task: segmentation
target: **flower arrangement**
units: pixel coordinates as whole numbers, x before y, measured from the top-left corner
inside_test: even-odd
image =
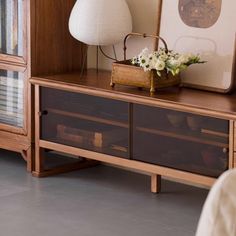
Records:
[[[167,73],[171,72],[173,76],[177,75],[182,71],[186,69],[189,66],[193,64],[205,63],[205,61],[201,61],[199,55],[187,54],[180,54],[175,52],[171,50],[167,50],[163,48],[161,48],[157,51],[150,53],[149,52],[147,48],[146,48],[142,50],[142,52],[137,56],[132,58],[131,61],[132,64],[143,68],[145,70],[143,71],[148,71],[155,70],[158,76],[161,77],[161,72],[165,69]]]

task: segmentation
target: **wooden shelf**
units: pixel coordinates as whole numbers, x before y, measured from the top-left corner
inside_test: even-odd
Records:
[[[104,124],[116,126],[124,128],[128,128],[128,122],[127,124],[123,122],[111,120],[94,116],[88,115],[77,113],[65,111],[57,110],[59,109],[48,108],[47,111],[56,114],[71,117],[96,122]]]
[[[50,142],[56,143],[64,145],[67,145],[69,140],[69,142],[71,147],[77,148],[81,148],[85,150],[91,151],[99,153],[105,153],[114,156],[118,156],[121,158],[129,159],[129,152],[128,147],[127,147],[124,145],[118,145],[116,141],[112,141],[108,144],[104,146],[100,147],[98,147],[94,145],[89,142],[78,142],[70,140],[66,139],[68,138],[58,137],[52,137],[48,140],[50,140]]]
[[[160,130],[142,127],[136,127],[136,130],[147,133],[154,134],[167,137],[179,139],[188,141],[193,142],[209,145],[211,145],[224,148],[229,148],[229,144],[223,142],[223,140],[227,140],[227,139],[219,137],[215,137],[215,140],[209,140],[212,139],[212,135],[202,134],[201,133],[197,134],[192,133],[188,134],[179,133],[174,131],[168,130]]]

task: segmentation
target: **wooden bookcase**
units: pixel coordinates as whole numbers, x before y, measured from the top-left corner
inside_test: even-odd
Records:
[[[0,29],[1,33],[0,48],[0,148],[11,150],[21,153],[23,157],[27,162],[27,170],[32,171],[32,144],[34,135],[32,135],[34,128],[31,120],[33,112],[31,101],[31,87],[29,83],[29,77],[39,75],[47,75],[68,72],[79,69],[82,62],[82,53],[84,46],[72,38],[68,31],[68,23],[69,15],[76,0],[3,0],[0,4]]]
[[[235,167],[235,155],[236,147],[235,143],[236,95],[225,95],[183,88],[168,88],[158,91],[154,95],[150,95],[149,91],[123,86],[109,87],[111,73],[103,71],[88,70],[82,78],[78,73],[34,77],[30,80],[35,89],[35,142],[36,148],[34,176],[40,177],[90,166],[96,164],[90,160],[98,161],[145,172],[151,175],[151,192],[160,192],[160,176],[166,176],[208,186],[212,185],[218,176],[226,170]],[[56,167],[48,168],[45,159],[45,151],[51,150],[82,157],[77,163]]]

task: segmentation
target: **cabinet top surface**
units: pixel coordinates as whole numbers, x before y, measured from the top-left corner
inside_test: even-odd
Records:
[[[111,72],[107,71],[100,71],[96,74],[96,70],[88,70],[81,78],[79,73],[65,74],[32,78],[30,83],[48,87],[62,89],[74,92],[79,92],[110,98],[150,105],[163,107],[191,112],[200,113],[227,119],[236,119],[236,93],[229,95],[197,90],[194,89],[174,87],[157,90],[156,94],[151,94],[147,89],[139,90],[138,88],[119,85],[116,85],[113,89],[110,85]]]

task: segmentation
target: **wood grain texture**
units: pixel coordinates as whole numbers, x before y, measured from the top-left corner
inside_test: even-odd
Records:
[[[50,109],[46,110],[49,111],[51,113],[59,115],[61,115],[74,118],[82,119],[84,120],[96,122],[104,124],[116,126],[126,128],[128,128],[128,124],[124,123],[126,122],[122,122],[111,120],[109,120],[104,118],[100,118],[95,116],[87,115],[76,113],[64,111],[59,110],[50,108]]]
[[[151,96],[148,90],[139,90],[135,87],[131,87],[118,85],[114,88],[110,87],[111,72],[105,71],[99,71],[98,75],[95,70],[88,70],[81,78],[79,73],[64,74],[45,77],[35,77],[31,79],[31,83],[53,88],[61,89],[73,92],[78,92],[96,96],[116,99],[135,103],[165,108],[203,115],[225,119],[236,120],[236,93],[229,95],[197,90],[188,88],[166,88],[158,91]]]
[[[28,139],[25,135],[18,134],[4,131],[0,131],[0,148],[8,149],[9,150],[19,152],[21,153],[22,150],[28,150],[30,146],[30,143]]]
[[[233,122],[233,133],[232,131],[233,135],[233,139],[232,137],[233,141],[233,149],[236,153],[236,122]]]
[[[236,168],[236,154],[234,152],[234,157],[233,168]]]
[[[14,65],[22,65],[26,66],[27,62],[27,43],[28,41],[26,40],[28,36],[27,35],[28,22],[27,19],[28,15],[29,15],[27,10],[28,6],[30,0],[26,0],[22,2],[22,9],[23,11],[21,15],[23,19],[22,20],[22,26],[23,30],[22,35],[23,42],[22,43],[23,48],[23,52],[22,56],[11,55],[7,54],[0,53],[0,61],[7,63],[10,63]],[[18,14],[16,5],[13,6],[15,6],[14,13],[13,13],[15,17],[13,20],[14,20],[13,32],[15,29],[15,33],[18,30],[17,27],[18,22],[17,19]],[[17,40],[15,37],[14,41],[15,45]]]
[[[172,131],[164,130],[160,130],[151,128],[141,127],[136,127],[137,131],[139,131],[152,134],[160,135],[164,137],[170,137],[175,138],[179,140],[183,140],[188,141],[210,145],[229,149],[229,144],[224,142],[226,140],[219,141],[219,139],[215,140],[210,140],[202,135],[192,135],[184,134],[184,132],[178,133]]]
[[[81,66],[84,52],[84,45],[71,37],[69,32],[68,25],[70,13],[75,2],[75,0],[31,0],[32,4],[31,15],[32,22],[31,27],[31,53],[32,75],[40,75],[64,73],[70,71],[78,70]]]
[[[29,65],[27,65],[29,58],[28,51],[30,47],[28,44],[29,40],[28,36],[29,36],[28,32],[30,21],[29,22],[30,16],[28,9],[29,9],[30,0],[25,0],[27,1],[23,1],[23,11],[21,14],[23,18],[23,33],[22,31],[23,39],[23,56],[17,56],[2,54],[0,54],[0,68],[3,70],[15,71],[24,73],[24,86],[23,103],[24,101],[23,110],[23,118],[24,116],[23,128],[15,127],[11,125],[0,124],[0,147],[6,149],[17,152],[21,153],[22,157],[27,161],[27,170],[30,171],[32,167],[31,162],[31,133],[29,128],[30,126],[29,119],[30,121],[30,94],[28,89],[29,83]]]
[[[23,119],[24,117],[23,123],[23,127],[19,127],[2,123],[0,125],[0,130],[9,131],[7,132],[13,133],[17,135],[18,134],[26,135],[28,138],[30,144],[30,138],[31,137],[27,136],[27,132],[28,124],[27,124],[29,116],[28,111],[28,87],[29,82],[28,79],[27,70],[25,66],[21,65],[12,64],[12,65],[5,62],[0,62],[0,68],[1,70],[14,71],[23,73],[23,81],[24,87],[23,92],[24,90],[23,99],[24,104],[23,107]],[[14,139],[10,141],[16,145],[18,145],[17,144]],[[5,141],[0,138],[0,143],[4,143]],[[6,80],[10,80],[10,78],[6,78]]]
[[[24,65],[10,64],[1,62],[0,64],[0,68],[4,70],[7,70],[21,72],[23,73],[24,78],[23,82],[24,86],[23,103],[24,101],[23,110],[23,115],[24,119],[22,128],[11,125],[4,124],[4,123],[0,124],[0,147],[9,150],[17,152],[19,152],[26,161],[27,163],[27,170],[30,171],[32,167],[31,162],[31,139],[30,132],[28,132],[28,130],[29,124],[28,126],[29,115],[28,104],[30,104],[30,101],[28,97],[28,84],[29,86],[27,70],[25,66]]]
[[[20,72],[26,72],[27,68],[24,66],[20,65],[12,64],[9,62],[4,62],[6,61],[2,62],[0,60],[0,69],[3,70],[17,71]]]
[[[152,174],[151,177],[151,192],[154,193],[159,193],[161,190],[161,177],[160,175]]]
[[[17,65],[19,65],[26,64],[26,60],[22,57],[9,55],[5,54],[0,54],[0,61],[11,63]]]
[[[161,22],[161,14],[162,4],[162,0],[157,0],[157,22],[156,35],[159,35],[160,26]],[[159,42],[160,41],[156,39],[155,41],[154,39],[154,50],[157,50],[158,48]]]
[[[145,163],[133,160],[130,160],[117,157],[104,154],[73,147],[41,140],[39,140],[39,146],[42,148],[46,148],[64,153],[85,157],[89,159],[111,164],[118,166],[146,172],[147,173],[155,174],[182,180],[188,180],[189,182],[193,182],[197,184],[201,184],[205,186],[212,186],[216,179],[211,177],[208,177],[183,171],[173,169],[152,164]]]
[[[71,37],[69,32],[68,25],[69,16],[72,8],[76,0],[23,0],[23,11],[21,14],[23,18],[23,56],[17,56],[2,54],[0,54],[0,69],[6,70],[19,71],[24,73],[24,116],[24,128],[18,128],[10,125],[0,124],[0,130],[4,130],[5,132],[9,132],[9,138],[4,141],[4,136],[0,138],[0,147],[11,150],[20,152],[24,158],[28,163],[26,168],[30,171],[34,161],[33,158],[32,160],[34,148],[30,147],[32,142],[34,142],[34,102],[32,102],[33,91],[29,82],[30,75],[45,75],[69,72],[80,69],[84,51],[84,45]],[[20,134],[26,144],[22,146],[18,139]]]
[[[45,170],[39,172],[37,171],[33,171],[32,174],[35,177],[45,177],[53,175],[60,174],[77,170],[93,167],[98,165],[99,162],[91,160],[86,160],[84,161],[79,161],[75,163],[72,163],[57,167]]]
[[[39,116],[40,108],[40,87],[37,85],[36,84],[34,93],[35,95],[35,100],[34,98],[35,104],[35,122],[35,144],[34,146],[35,150],[35,156],[34,160],[35,166],[33,169],[38,173],[43,172],[44,170],[43,166],[44,162],[44,157],[42,151],[42,150],[39,145],[40,133],[41,126],[40,123],[40,114]]]
[[[186,112],[230,120],[229,139],[229,145],[223,143],[213,142],[205,144],[218,145],[227,148],[232,149],[229,153],[229,168],[233,167],[233,139],[234,121],[236,118],[236,99],[235,94],[229,95],[224,95],[203,91],[196,90],[185,88],[169,88],[157,91],[157,93],[150,95],[149,90],[139,90],[133,87],[119,86],[112,88],[110,86],[111,73],[106,71],[100,71],[97,74],[96,70],[87,70],[85,74],[81,77],[78,73],[73,73],[43,77],[35,77],[30,80],[38,90],[40,86],[47,87],[85,94],[97,96],[129,102],[136,104],[141,104]],[[39,136],[40,130],[38,130],[36,142],[38,146],[38,150],[45,149],[49,149],[85,157],[86,158],[111,164],[146,172],[152,174],[151,183],[151,191],[156,192],[160,191],[159,176],[165,176],[188,181],[203,185],[210,186],[214,183],[215,178],[203,176],[204,175],[190,173],[170,168],[160,166],[153,164],[149,164],[134,160],[130,160],[95,152],[69,146],[41,140]],[[42,168],[40,172],[40,151],[36,156],[36,163],[38,162],[37,172],[36,175],[40,176],[40,174],[44,175]],[[36,99],[37,113],[39,110],[39,99],[40,95],[37,91]],[[206,142],[198,137],[192,141],[202,142]],[[188,139],[181,134],[176,138]],[[82,118],[91,120],[91,117],[83,116]],[[70,116],[75,115],[71,112],[65,114]],[[98,122],[108,123],[104,120],[98,120]],[[40,126],[39,121],[36,121],[36,125]],[[81,119],[81,115],[76,115]],[[97,119],[94,116],[92,120]],[[170,136],[169,132],[167,135]]]
[[[230,122],[229,120],[229,150],[228,148],[229,152],[229,162],[228,160],[229,169],[233,168],[234,166],[234,153],[235,137],[235,130],[234,126],[235,122],[231,120]]]

